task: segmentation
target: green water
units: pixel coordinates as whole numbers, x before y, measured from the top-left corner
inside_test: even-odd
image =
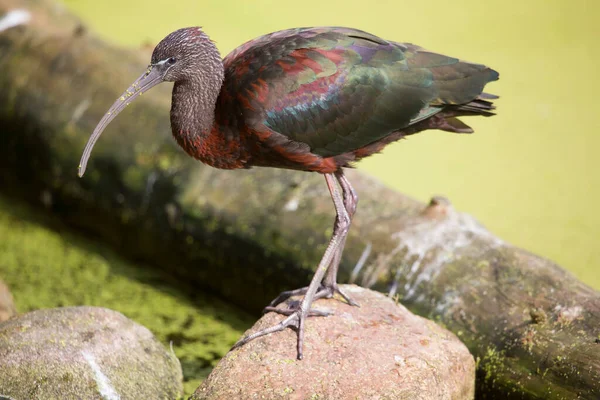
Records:
[[[494,0],[432,0],[424,2],[402,0],[369,2],[354,0],[307,0],[300,2],[265,0],[246,1],[220,0],[180,0],[176,1],[138,0],[122,1],[66,0],[66,4],[100,35],[119,44],[135,47],[156,43],[167,33],[182,26],[202,25],[224,54],[243,42],[264,33],[293,26],[342,25],[360,28],[396,41],[410,41],[430,49],[492,66],[501,73],[501,80],[488,86],[487,90],[502,96],[498,103],[499,115],[493,118],[465,119],[477,131],[473,136],[454,135],[443,132],[428,132],[388,147],[383,154],[363,161],[359,167],[379,177],[389,185],[424,201],[434,194],[442,194],[451,199],[457,208],[473,214],[493,232],[510,242],[556,261],[593,286],[600,288],[600,247],[596,243],[600,236],[600,162],[596,154],[600,149],[600,120],[596,115],[597,95],[600,91],[600,56],[596,46],[600,36],[600,0],[532,0],[517,2]]]

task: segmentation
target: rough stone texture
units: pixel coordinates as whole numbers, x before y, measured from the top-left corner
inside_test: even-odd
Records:
[[[382,294],[355,286],[345,285],[345,289],[362,307],[353,307],[334,299],[316,301],[316,308],[335,312],[327,318],[311,317],[306,326],[304,360],[296,361],[296,333],[290,329],[261,338],[229,353],[218,365],[190,399],[289,399],[470,399],[474,398],[475,363],[467,348],[451,333],[432,322],[411,313],[405,308]],[[283,316],[269,312],[249,331],[254,331],[277,323]]]
[[[11,293],[7,285],[0,279],[0,322],[4,321],[10,318],[16,314],[16,310]]]
[[[7,396],[17,399],[101,399],[106,400],[123,399],[174,399],[182,394],[182,376],[181,367],[176,357],[162,346],[147,329],[112,310],[94,307],[69,307],[34,311],[0,323],[0,397]]]

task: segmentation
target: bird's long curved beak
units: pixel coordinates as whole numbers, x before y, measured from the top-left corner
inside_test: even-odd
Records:
[[[152,65],[150,65],[146,71],[119,97],[100,121],[94,130],[88,141],[83,153],[78,169],[78,176],[82,177],[85,172],[87,163],[91,154],[93,147],[103,131],[114,118],[131,102],[144,92],[163,81],[164,71]]]

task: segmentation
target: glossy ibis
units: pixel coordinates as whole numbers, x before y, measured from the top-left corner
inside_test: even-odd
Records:
[[[216,46],[199,27],[189,27],[172,32],[156,46],[147,69],[112,106],[93,132],[84,151],[79,168],[79,176],[83,175],[94,144],[110,121],[128,104],[143,92],[164,81],[174,81],[170,116],[173,136],[179,145],[191,156],[211,166],[224,169],[238,169],[256,166],[282,168],[321,173],[325,179],[337,212],[332,238],[308,287],[282,293],[266,309],[288,315],[281,323],[239,340],[236,347],[258,337],[290,327],[297,329],[297,357],[302,358],[304,325],[307,317],[320,313],[309,310],[314,299],[332,297],[336,292],[351,305],[357,305],[338,288],[336,277],[347,234],[359,199],[342,169],[384,148],[387,144],[423,130],[436,129],[459,133],[469,133],[473,130],[456,117],[473,115],[492,116],[494,107],[490,100],[497,97],[481,92],[487,83],[498,79],[498,73],[487,67],[431,52],[412,44],[389,41],[356,29],[332,27],[290,29],[269,34],[250,41],[239,47],[222,60]],[[300,305],[293,309],[279,310],[275,306],[293,295],[304,295]]]

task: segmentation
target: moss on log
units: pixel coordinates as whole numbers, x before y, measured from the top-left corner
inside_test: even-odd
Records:
[[[115,48],[96,39],[58,4],[48,1],[0,0],[0,13],[19,7],[33,14],[29,23],[0,32],[0,191],[41,204],[73,226],[112,244],[123,254],[148,261],[248,309],[257,311],[281,290],[306,285],[330,233],[334,212],[322,178],[315,174],[279,170],[221,171],[200,165],[177,149],[170,135],[168,115],[169,89],[166,85],[147,94],[114,121],[97,144],[85,179],[76,178],[77,164],[88,135],[111,103],[144,68],[150,55],[142,52]],[[349,177],[362,199],[349,238],[341,269],[341,280],[352,278],[361,285],[393,293],[413,311],[442,323],[465,342],[478,361],[478,392],[481,398],[496,396],[532,399],[598,398],[600,394],[600,295],[555,264],[497,239],[466,214],[456,212],[446,200],[434,199],[429,207],[390,190],[370,178],[350,170]],[[367,256],[363,268],[354,275],[352,269],[363,253]]]

